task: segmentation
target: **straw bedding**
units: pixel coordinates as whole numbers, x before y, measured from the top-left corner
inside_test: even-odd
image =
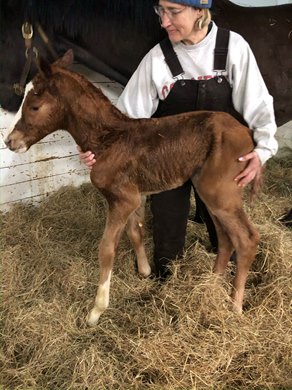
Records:
[[[105,222],[104,202],[91,185],[85,185],[78,188],[64,188],[45,199],[39,206],[17,204],[10,212],[1,215],[1,231],[0,238],[2,257],[0,389],[5,390],[15,389],[30,390],[168,389],[292,389],[292,322],[291,309],[292,231],[278,223],[278,217],[291,207],[292,159],[270,161],[266,174],[266,183],[260,196],[254,204],[246,203],[246,210],[262,236],[257,256],[247,283],[244,315],[238,315],[231,312],[229,294],[233,268],[231,262],[225,279],[213,276],[212,271],[215,255],[207,251],[208,239],[205,227],[189,220],[185,258],[173,265],[173,276],[163,284],[151,279],[142,280],[136,275],[135,256],[127,238],[123,236],[117,255],[112,279],[110,308],[103,314],[96,328],[89,328],[85,322],[85,317],[94,300],[98,278],[97,247]],[[151,259],[151,216],[147,208],[147,251]]]

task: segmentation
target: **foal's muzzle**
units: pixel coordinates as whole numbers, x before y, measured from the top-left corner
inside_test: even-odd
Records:
[[[17,131],[12,131],[14,132],[10,133],[4,141],[7,147],[8,148],[12,151],[18,153],[23,153],[27,151],[29,149],[28,148],[25,142],[22,138],[22,134],[21,133]]]

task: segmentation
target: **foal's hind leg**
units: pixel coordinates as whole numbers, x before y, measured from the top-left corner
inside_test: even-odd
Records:
[[[214,223],[216,230],[218,241],[218,250],[216,258],[214,267],[213,269],[214,273],[222,275],[224,274],[229,261],[229,260],[234,248],[232,243],[229,237],[221,223],[219,219],[214,215],[210,212],[210,214]]]
[[[151,273],[151,268],[148,261],[143,240],[144,234],[144,223],[145,205],[146,197],[142,197],[141,206],[132,213],[129,218],[126,228],[128,236],[131,241],[136,253],[138,270],[139,274],[143,277],[148,277]]]
[[[234,245],[237,254],[236,271],[233,283],[233,290],[231,295],[235,306],[235,310],[240,313],[242,312],[245,285],[250,267],[255,259],[257,247],[259,240],[259,235],[249,221],[243,209],[239,209],[234,215],[224,216],[224,224]]]
[[[233,283],[232,297],[235,310],[240,313],[242,309],[245,285],[250,267],[255,257],[259,236],[248,220],[243,210],[241,191],[235,184],[230,181],[216,183],[214,178],[213,187],[211,190],[205,186],[203,180],[199,183],[198,192],[215,218],[214,219],[219,234],[219,251],[215,266],[215,272],[222,273],[226,267],[233,246],[237,254],[236,271]]]
[[[105,311],[109,304],[110,281],[111,277],[116,249],[122,232],[131,213],[139,206],[141,199],[139,194],[128,194],[128,198],[119,200],[115,198],[113,203],[109,202],[109,206],[106,225],[102,239],[100,243],[99,250],[100,272],[98,288],[94,306],[88,315],[87,319],[88,325],[95,325],[97,322],[101,314]]]
[[[219,210],[216,212],[216,216],[229,237],[236,251],[237,255],[236,270],[233,282],[233,288],[231,296],[233,300],[235,311],[241,313],[243,304],[245,285],[250,267],[255,258],[257,246],[259,240],[259,236],[248,220],[243,210],[239,208],[232,209]]]

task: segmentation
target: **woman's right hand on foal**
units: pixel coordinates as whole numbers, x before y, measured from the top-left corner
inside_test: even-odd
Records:
[[[80,146],[77,145],[77,149],[79,153],[79,157],[81,162],[85,164],[89,169],[92,169],[92,167],[95,163],[96,162],[95,157],[95,155],[90,151],[83,152],[80,147]]]

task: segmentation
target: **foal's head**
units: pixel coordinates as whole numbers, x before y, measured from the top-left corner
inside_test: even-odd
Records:
[[[49,134],[59,129],[63,129],[66,124],[64,120],[65,107],[60,94],[55,86],[56,75],[53,70],[57,67],[66,67],[72,63],[73,57],[72,51],[68,51],[63,57],[55,62],[52,66],[41,62],[40,65],[40,72],[33,80],[31,88],[27,94],[22,105],[21,117],[5,140],[7,147],[12,151],[20,153],[25,152],[34,144]]]

